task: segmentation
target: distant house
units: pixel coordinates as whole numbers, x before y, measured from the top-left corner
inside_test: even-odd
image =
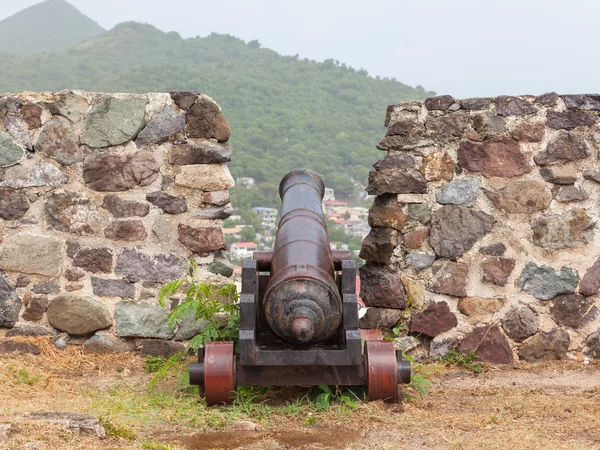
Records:
[[[330,200],[323,202],[323,207],[326,214],[336,213],[340,213],[340,212],[344,213],[347,209],[347,202],[345,202],[337,200]]]
[[[223,228],[223,235],[226,237],[232,237],[238,239],[240,238],[241,228],[242,227],[235,227],[233,228]]]
[[[332,200],[335,200],[335,196],[334,189],[329,188],[325,188],[324,194],[323,201],[324,202]]]
[[[236,183],[237,184],[241,186],[252,187],[255,185],[255,181],[254,178],[246,177],[240,177],[242,178],[237,178]]]
[[[364,207],[351,207],[347,209],[347,211],[351,220],[355,220],[366,219],[368,218],[369,209]]]
[[[278,214],[278,210],[274,208],[260,207],[255,207],[251,209],[258,214],[261,219],[261,224],[264,230],[271,230],[276,227],[276,222]]]
[[[236,258],[248,258],[253,256],[253,252],[257,250],[257,244],[253,242],[239,242],[231,244],[230,253]]]

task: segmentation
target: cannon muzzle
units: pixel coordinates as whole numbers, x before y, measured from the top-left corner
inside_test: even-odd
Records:
[[[324,184],[315,172],[303,169],[296,169],[287,174],[280,183],[279,191],[282,202],[282,215],[276,237],[271,264],[271,275],[263,301],[266,320],[273,332],[281,338],[291,343],[304,344],[321,342],[334,335],[340,325],[342,317],[342,303],[339,291],[334,278],[334,260],[330,248],[328,234],[321,204],[324,193]]]

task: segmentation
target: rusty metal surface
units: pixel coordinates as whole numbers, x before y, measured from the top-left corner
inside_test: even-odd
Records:
[[[233,395],[236,385],[235,363],[234,346],[233,342],[210,342],[206,344],[204,359],[204,389],[207,404],[211,405],[224,404],[230,404],[233,400]]]
[[[329,246],[329,240],[321,205],[324,189],[322,181],[317,174],[309,170],[297,169],[287,174],[280,184],[279,190],[282,201],[282,215],[276,237],[270,265],[271,277],[263,299],[263,307],[266,320],[271,330],[281,338],[292,343],[305,344],[322,342],[334,335],[340,326],[342,315],[342,300],[335,281],[334,258]]]
[[[397,360],[393,342],[389,341],[365,341],[365,367],[367,394],[368,400],[383,400],[391,403],[396,402],[398,380],[397,375]]]

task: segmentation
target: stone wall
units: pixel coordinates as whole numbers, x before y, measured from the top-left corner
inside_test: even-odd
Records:
[[[234,183],[225,162],[230,161],[231,149],[228,144],[230,129],[218,105],[210,97],[191,92],[138,95],[104,94],[65,91],[60,93],[24,93],[0,98],[0,333],[10,336],[52,336],[59,347],[71,342],[101,351],[107,349],[132,350],[136,344],[151,353],[157,349],[181,348],[182,344],[154,339],[182,341],[190,338],[201,324],[185,323],[176,330],[169,330],[166,321],[167,311],[156,304],[161,285],[184,275],[184,261],[191,257],[198,263],[200,278],[222,282],[233,273],[220,251],[225,248],[221,221],[231,213],[228,190]]]
[[[362,327],[393,326],[400,320],[409,336],[398,340],[400,344],[433,357],[443,356],[453,347],[464,353],[474,349],[481,359],[497,363],[587,357],[600,358],[600,233],[596,227],[600,212],[600,95],[550,95],[456,100],[448,95],[388,107],[386,118],[387,133],[377,147],[388,154],[375,164],[369,176],[368,192],[376,196],[369,219],[372,230],[362,245],[361,256],[369,262],[361,269],[362,299],[369,308],[361,323]]]

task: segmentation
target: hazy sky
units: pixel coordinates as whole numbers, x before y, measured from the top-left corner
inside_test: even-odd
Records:
[[[549,91],[564,93],[600,92],[600,0],[298,0],[69,0],[74,6],[106,28],[127,20],[151,23],[164,31],[178,31],[183,37],[204,36],[211,32],[228,33],[248,41],[258,39],[264,46],[285,54],[298,54],[302,57],[319,60],[334,58],[357,68],[365,67],[370,74],[392,77],[412,86],[419,84],[428,89],[461,97],[503,94],[538,94]],[[40,0],[0,0],[0,18],[4,18]]]

